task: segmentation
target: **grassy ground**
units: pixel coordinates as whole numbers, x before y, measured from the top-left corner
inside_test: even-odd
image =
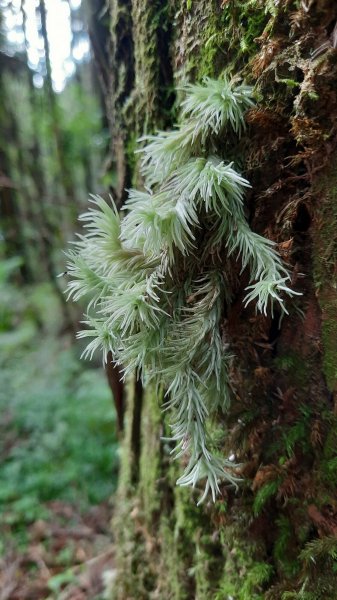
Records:
[[[47,285],[23,290],[8,282],[8,277],[0,273],[0,571],[0,600],[19,600],[40,598],[81,600],[85,598],[100,598],[101,585],[98,581],[97,569],[108,564],[111,558],[111,540],[109,534],[109,500],[115,488],[117,465],[117,447],[115,435],[115,417],[111,395],[101,368],[92,368],[79,360],[79,349],[74,343],[71,335],[61,334],[62,320],[58,303]],[[90,569],[83,568],[83,564],[90,564]]]

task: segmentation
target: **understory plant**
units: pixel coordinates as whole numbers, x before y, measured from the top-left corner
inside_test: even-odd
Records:
[[[257,310],[265,314],[276,304],[285,312],[284,295],[295,294],[289,287],[290,275],[274,247],[274,243],[252,231],[245,217],[244,196],[250,184],[238,171],[234,162],[229,162],[217,153],[220,146],[233,155],[232,145],[245,131],[245,112],[254,104],[252,88],[224,78],[216,80],[206,78],[201,85],[188,85],[184,88],[185,98],[182,103],[180,124],[174,129],[141,138],[140,167],[144,183],[143,189],[130,189],[121,218],[112,200],[109,204],[97,195],[91,198],[92,206],[80,218],[87,232],[80,235],[68,254],[69,296],[78,301],[83,295],[88,297],[86,328],[77,335],[90,340],[84,355],[90,358],[96,349],[101,349],[105,362],[110,351],[126,377],[135,372],[145,385],[150,381],[166,390],[164,409],[170,412],[175,457],[186,456],[185,469],[177,484],[194,486],[201,480],[206,482],[201,502],[211,490],[213,501],[219,491],[219,481],[237,484],[233,463],[214,448],[206,425],[218,410],[227,411],[230,398],[230,366],[232,359],[223,321],[232,296],[233,268],[235,259],[241,261],[241,272],[247,269],[250,275],[244,305],[255,301]]]

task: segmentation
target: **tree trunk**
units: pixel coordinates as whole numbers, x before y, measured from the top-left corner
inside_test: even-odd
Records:
[[[45,67],[46,71],[45,76],[45,80],[46,92],[49,103],[51,132],[54,137],[56,154],[59,168],[59,180],[70,203],[76,196],[72,179],[71,169],[67,161],[64,149],[65,145],[62,129],[60,123],[60,111],[56,94],[53,89],[49,42],[47,28],[47,17],[45,0],[39,0],[39,11],[41,19],[41,33],[44,47]]]
[[[293,266],[293,282],[303,294],[290,308],[289,317],[255,315],[254,308],[243,308],[245,277],[237,272],[239,283],[226,323],[235,360],[232,376],[234,390],[230,415],[220,416],[214,428],[229,428],[229,444],[224,451],[233,453],[242,464],[243,481],[238,491],[223,487],[221,498],[196,508],[196,493],[175,486],[179,466],[171,460],[168,444],[163,439],[170,416],[163,418],[160,408],[161,399],[152,389],[129,383],[118,497],[114,527],[118,549],[118,572],[110,597],[117,599],[234,600],[285,599],[332,600],[336,598],[337,514],[337,288],[336,275],[337,241],[336,169],[337,165],[337,69],[336,30],[337,6],[333,0],[295,1],[174,0],[111,0],[111,58],[108,106],[117,175],[116,195],[121,201],[126,186],[140,181],[134,152],[138,135],[175,124],[180,96],[179,88],[184,81],[200,82],[204,76],[219,77],[225,70],[256,86],[260,99],[247,116],[249,126],[240,146],[244,174],[253,186],[246,203],[251,229],[277,242],[281,256]]]

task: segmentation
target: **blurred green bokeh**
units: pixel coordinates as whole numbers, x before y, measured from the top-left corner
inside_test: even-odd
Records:
[[[115,435],[115,416],[111,394],[101,368],[88,368],[88,364],[81,362],[71,334],[59,334],[62,315],[58,300],[48,284],[26,287],[24,291],[12,282],[21,262],[18,258],[0,261],[0,525],[20,526],[39,518],[47,513],[47,502],[56,499],[73,503],[82,510],[109,498],[115,487],[117,464],[117,447]]]

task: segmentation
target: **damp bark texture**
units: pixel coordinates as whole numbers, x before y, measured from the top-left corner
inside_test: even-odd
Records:
[[[141,184],[135,149],[138,136],[172,126],[177,120],[181,83],[201,81],[204,76],[218,77],[226,71],[257,87],[258,103],[247,115],[248,127],[240,148],[243,171],[253,186],[246,203],[251,229],[275,241],[283,259],[292,265],[294,283],[303,295],[291,306],[288,318],[257,316],[253,308],[243,308],[245,274],[238,274],[237,292],[225,323],[235,360],[231,376],[234,389],[230,414],[214,423],[215,430],[230,430],[223,453],[237,455],[243,480],[238,492],[224,487],[220,498],[196,508],[197,493],[174,486],[180,467],[171,460],[169,444],[162,440],[169,427],[160,409],[162,398],[154,390],[128,383],[118,499],[113,527],[118,549],[117,572],[110,599],[239,600],[278,599],[335,600],[337,585],[337,135],[337,61],[336,38],[337,5],[334,0],[245,0],[189,0],[183,1],[111,0],[109,14],[104,17],[109,30],[109,78],[106,93],[116,179],[114,189],[117,200],[122,201],[127,187]]]

